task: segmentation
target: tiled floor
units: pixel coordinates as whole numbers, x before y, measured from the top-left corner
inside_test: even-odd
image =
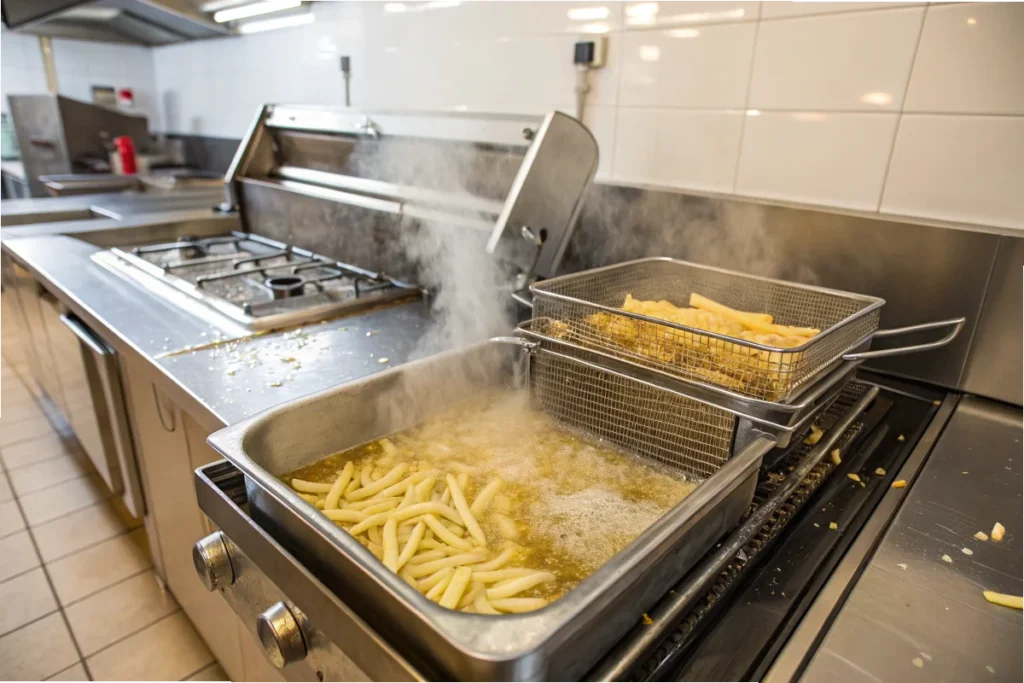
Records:
[[[24,367],[11,367],[4,358],[0,383],[0,634],[0,680],[226,680],[226,676],[171,595],[163,587],[152,568],[144,529],[106,489],[75,441],[57,430],[23,383]],[[5,345],[10,331],[4,326]]]

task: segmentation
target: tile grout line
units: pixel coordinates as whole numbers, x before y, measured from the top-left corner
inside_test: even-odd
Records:
[[[119,638],[111,642],[88,655],[91,658],[140,633],[180,613],[184,613],[179,603],[177,608],[171,612],[154,620]],[[86,660],[83,656],[83,662]]]
[[[42,563],[37,565],[30,568],[9,576],[1,581],[0,582],[0,586],[10,581],[23,576],[32,572],[42,567]]]
[[[84,663],[81,661],[79,661],[46,678],[47,681],[51,680],[55,677],[75,667],[75,666],[82,665],[84,670]],[[86,671],[88,677],[88,671]],[[90,677],[88,680],[92,680]]]
[[[142,527],[142,526],[127,530],[104,539],[99,540],[84,546],[71,552],[56,557],[49,560],[44,560],[42,564],[50,564],[64,560],[86,550],[91,549],[101,544],[121,537],[132,533]]]
[[[731,190],[731,194],[736,194],[740,169],[745,132],[748,115],[747,113],[750,109],[750,96],[752,88],[756,55],[759,35],[760,21],[754,26],[754,33],[749,64],[749,68],[748,81],[744,101],[745,106],[741,114],[741,127],[738,141],[736,157]],[[760,8],[763,9],[763,1]]]
[[[193,671],[178,680],[181,681],[185,681],[203,671],[219,663],[215,656],[212,661]]]
[[[51,616],[59,612],[59,603],[58,607],[39,616],[33,618],[18,626],[0,634],[0,639],[8,636]]]
[[[66,609],[76,605],[97,595],[107,590],[120,585],[130,580],[138,577],[153,569],[152,565],[135,572],[99,589],[90,592],[73,600],[61,606]]]
[[[897,143],[899,132],[905,112],[905,108],[914,70],[930,8],[930,6],[925,6],[922,16],[912,58],[906,79],[890,147],[890,150],[883,173],[876,211],[881,213],[887,184]]]

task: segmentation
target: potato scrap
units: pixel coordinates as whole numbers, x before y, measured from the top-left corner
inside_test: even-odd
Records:
[[[861,480],[858,474],[854,473],[848,473],[847,476],[849,479],[855,482],[861,482]]]
[[[1000,523],[996,522],[994,525],[992,530],[990,534],[990,538],[995,542],[999,542],[1003,540],[1005,531],[1005,527]]]
[[[974,538],[980,541],[988,541],[989,537],[985,532],[979,531],[975,533]]]
[[[816,445],[820,440],[824,433],[817,425],[811,425],[811,433],[804,439],[804,443],[808,445]]]
[[[999,593],[991,591],[983,591],[983,595],[986,600],[991,603],[1019,610],[1024,609],[1024,604],[1022,604],[1022,596],[1017,596]]]
[[[892,483],[891,488],[900,489],[905,488],[908,483],[904,480],[897,480]]]
[[[838,466],[842,462],[840,449],[837,448],[832,450],[830,454],[831,459],[834,465]]]
[[[886,472],[883,468],[879,467],[877,467],[874,473],[878,476],[885,476]]]

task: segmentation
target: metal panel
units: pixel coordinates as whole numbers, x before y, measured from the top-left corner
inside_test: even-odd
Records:
[[[885,298],[880,325],[884,329],[965,316],[968,321],[958,338],[941,350],[871,363],[872,368],[953,388],[958,387],[1000,238],[996,235],[865,216],[855,216],[803,208],[768,205],[735,198],[694,196],[669,191],[594,184],[588,194],[584,212],[567,251],[563,273],[648,256],[664,256],[771,277]],[[905,338],[905,343],[917,343],[917,338]]]
[[[1021,273],[1024,266],[1024,238],[1002,237],[1000,242],[984,305],[968,357],[961,388],[965,391],[1021,406],[1024,401],[1022,394],[1022,327],[1021,312],[1024,307],[1021,284]]]

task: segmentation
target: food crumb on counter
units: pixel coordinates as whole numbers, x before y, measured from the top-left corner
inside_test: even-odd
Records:
[[[973,555],[973,551],[970,549],[965,547],[960,551],[964,554],[969,556]]]
[[[236,370],[232,369],[230,370],[229,370],[225,373],[229,376],[233,376],[236,374]]]
[[[642,623],[645,625],[653,625],[654,621],[647,613],[643,613],[642,618]]]
[[[280,361],[289,363],[291,362],[295,362],[295,358],[291,356],[280,357]]]
[[[383,357],[379,359],[378,358],[378,363],[383,364],[390,362],[388,357]]]
[[[994,668],[990,665],[986,665],[985,668],[989,673],[994,674],[995,672]]]
[[[832,530],[836,530],[839,528],[838,527],[837,523],[834,522],[830,522],[829,527]]]
[[[1003,539],[1005,531],[1005,527],[1000,523],[996,522],[990,534],[990,538],[995,542],[999,542]]]
[[[963,475],[967,475],[970,473],[967,471],[962,471],[961,474]]]
[[[855,482],[860,482],[861,480],[858,474],[854,473],[848,473],[847,476],[849,479]]]
[[[903,440],[904,442],[905,438],[903,434],[900,434],[898,437],[898,441],[902,442]]]
[[[990,538],[985,532],[979,531],[974,534],[974,538],[980,541],[986,541]]]
[[[912,659],[912,663],[915,667],[919,668],[923,668],[924,666],[924,660],[920,657],[916,657]]]
[[[283,382],[279,380],[269,383],[270,388],[271,387],[278,387],[282,386]]]
[[[875,470],[875,474],[879,476],[885,476],[886,472],[883,468],[880,467]]]
[[[840,450],[838,448],[831,451],[830,455],[833,463],[837,466],[842,463]]]
[[[906,571],[908,567],[909,566],[905,563],[898,563],[897,566],[903,570]]]
[[[366,333],[366,337],[370,337],[379,333],[379,330],[371,330]]]
[[[939,400],[935,400],[934,399],[933,404],[937,406],[941,405],[941,401]]]
[[[943,554],[941,558],[944,562],[948,563],[952,563],[953,561],[951,557],[947,554]]]
[[[808,445],[816,445],[820,440],[824,433],[824,431],[816,425],[811,425],[811,433],[804,439],[804,443]]]
[[[892,483],[891,488],[901,489],[906,487],[906,481],[904,480],[897,480]]]
[[[820,526],[817,522],[813,523],[813,526],[817,528],[820,528]]]

